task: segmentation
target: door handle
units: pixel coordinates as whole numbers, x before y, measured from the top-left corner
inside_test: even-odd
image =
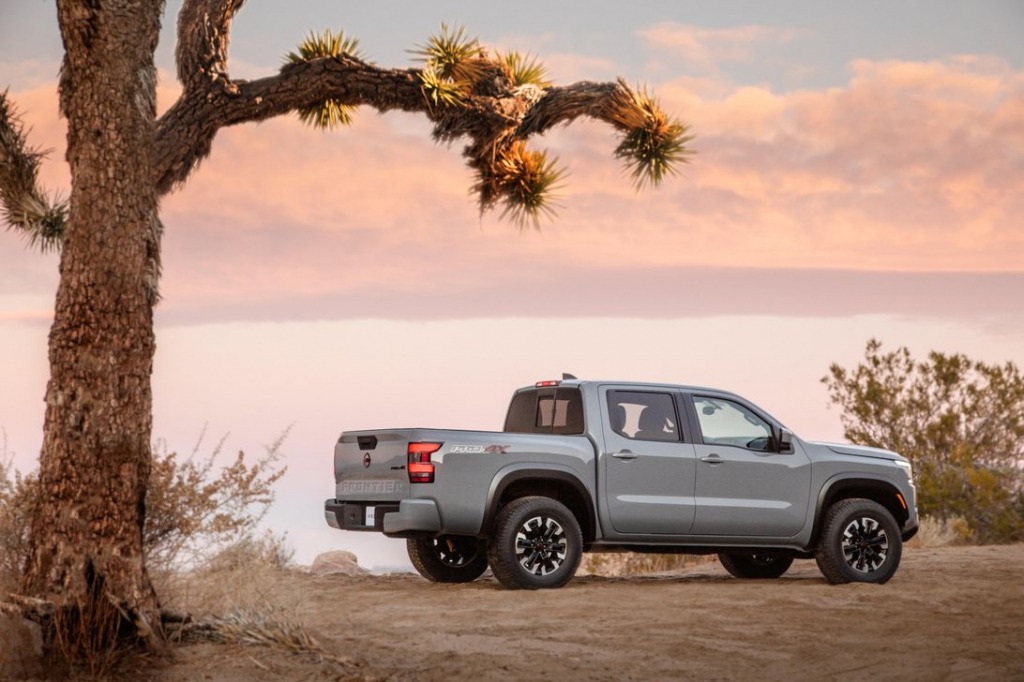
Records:
[[[722,459],[718,454],[712,454],[701,458],[701,461],[714,465],[722,464],[725,460]]]
[[[629,450],[623,450],[619,452],[612,453],[612,457],[622,460],[631,460],[635,459],[639,456]]]

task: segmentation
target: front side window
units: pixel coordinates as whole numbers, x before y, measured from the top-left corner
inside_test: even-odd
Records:
[[[672,395],[667,393],[630,391],[608,391],[609,422],[612,430],[624,437],[636,440],[667,441],[680,441],[679,424]]]
[[[769,423],[741,404],[728,400],[698,396],[693,398],[703,438],[704,444],[730,445],[758,451],[769,451],[772,446],[772,429]]]

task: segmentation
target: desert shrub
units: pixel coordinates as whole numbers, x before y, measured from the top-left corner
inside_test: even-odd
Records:
[[[266,446],[264,455],[255,461],[247,460],[245,453],[240,451],[231,464],[219,470],[214,468],[223,448],[223,438],[207,458],[197,458],[202,437],[190,456],[184,459],[160,446],[156,448],[147,499],[147,514],[144,535],[148,565],[155,569],[177,569],[201,564],[236,544],[253,544],[253,535],[274,499],[273,485],[285,474],[287,468],[278,466],[282,445],[287,435],[287,429],[271,445]]]
[[[224,440],[220,441],[208,457],[197,456],[202,437],[188,457],[184,458],[160,445],[155,448],[146,504],[146,522],[143,538],[149,568],[154,571],[170,571],[202,565],[211,560],[223,561],[232,553],[281,567],[291,560],[283,538],[268,534],[256,536],[257,527],[274,500],[273,486],[287,470],[278,464],[287,429],[255,461],[241,452],[226,466],[218,466]],[[4,442],[0,457],[0,587],[15,587],[28,554],[29,509],[37,496],[37,474],[24,475],[14,470]]]
[[[27,552],[28,513],[29,509],[27,490],[30,482],[13,468],[13,455],[8,451],[6,432],[0,428],[0,595],[16,589]]]
[[[867,343],[864,362],[849,370],[833,363],[824,379],[832,402],[840,407],[845,437],[855,443],[895,450],[912,460],[920,514],[944,521],[960,518],[969,526],[968,538],[977,543],[1015,542],[1024,540],[1024,377],[1014,363],[988,364],[957,354],[929,353],[925,360],[916,361],[905,346],[885,353],[874,338]]]
[[[261,535],[249,534],[226,546],[207,558],[202,565],[203,570],[218,571],[250,570],[255,566],[273,569],[286,569],[291,563],[295,551],[287,544],[287,534],[279,535],[267,530]]]

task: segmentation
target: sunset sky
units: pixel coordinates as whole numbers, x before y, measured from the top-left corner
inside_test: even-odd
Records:
[[[366,2],[251,0],[234,23],[230,69],[235,78],[269,76],[310,29],[341,28],[359,37],[364,54],[382,66],[413,65],[410,50],[445,23],[463,24],[489,47],[518,49],[541,57],[555,83],[622,78],[652,86],[666,109],[694,127],[696,156],[660,189],[636,193],[611,153],[617,143],[609,127],[587,121],[557,129],[532,145],[550,150],[569,171],[555,220],[523,233],[493,214],[479,216],[458,144],[437,146],[423,117],[359,110],[353,126],[331,134],[310,130],[293,117],[221,131],[211,154],[184,189],[164,199],[163,300],[158,309],[154,437],[185,453],[208,423],[204,454],[226,433],[226,450],[257,454],[288,425],[287,466],[268,524],[288,535],[301,563],[328,549],[351,549],[364,565],[406,563],[403,542],[326,528],[321,501],[332,494],[332,444],[342,429],[405,426],[499,429],[513,388],[569,371],[583,378],[628,379],[711,385],[744,393],[806,438],[841,440],[841,424],[819,381],[830,363],[855,364],[871,336],[921,355],[932,349],[1024,364],[1024,2],[816,2]],[[31,470],[41,442],[47,335],[57,280],[57,256],[30,252],[19,235],[0,231],[0,422],[17,466]],[[54,150],[41,172],[46,187],[68,193],[69,181],[55,85],[62,50],[52,2],[4,0],[0,12],[0,79],[32,128],[32,144]],[[158,54],[160,107],[176,97],[172,40],[179,2],[171,1]]]

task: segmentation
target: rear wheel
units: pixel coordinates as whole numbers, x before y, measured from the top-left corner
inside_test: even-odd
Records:
[[[582,535],[578,521],[569,509],[556,500],[539,496],[529,496],[514,500],[501,509],[496,519],[494,532],[487,550],[490,566],[495,576],[503,586],[513,589],[557,588],[563,586],[572,579],[578,566],[582,552]]]
[[[792,557],[779,554],[765,553],[732,553],[720,552],[718,556],[719,560],[728,572],[735,577],[743,579],[772,579],[779,578],[789,569],[793,562]]]
[[[822,527],[821,537],[816,557],[818,567],[829,582],[835,584],[854,582],[885,583],[891,578],[899,566],[902,550],[902,541],[897,524],[891,513],[881,505],[871,500],[854,498],[839,501],[828,509]]]
[[[470,582],[481,576],[487,567],[487,558],[483,542],[474,537],[467,536],[446,535],[433,538],[407,538],[407,551],[414,568],[424,577],[432,581],[446,583],[459,583]]]

